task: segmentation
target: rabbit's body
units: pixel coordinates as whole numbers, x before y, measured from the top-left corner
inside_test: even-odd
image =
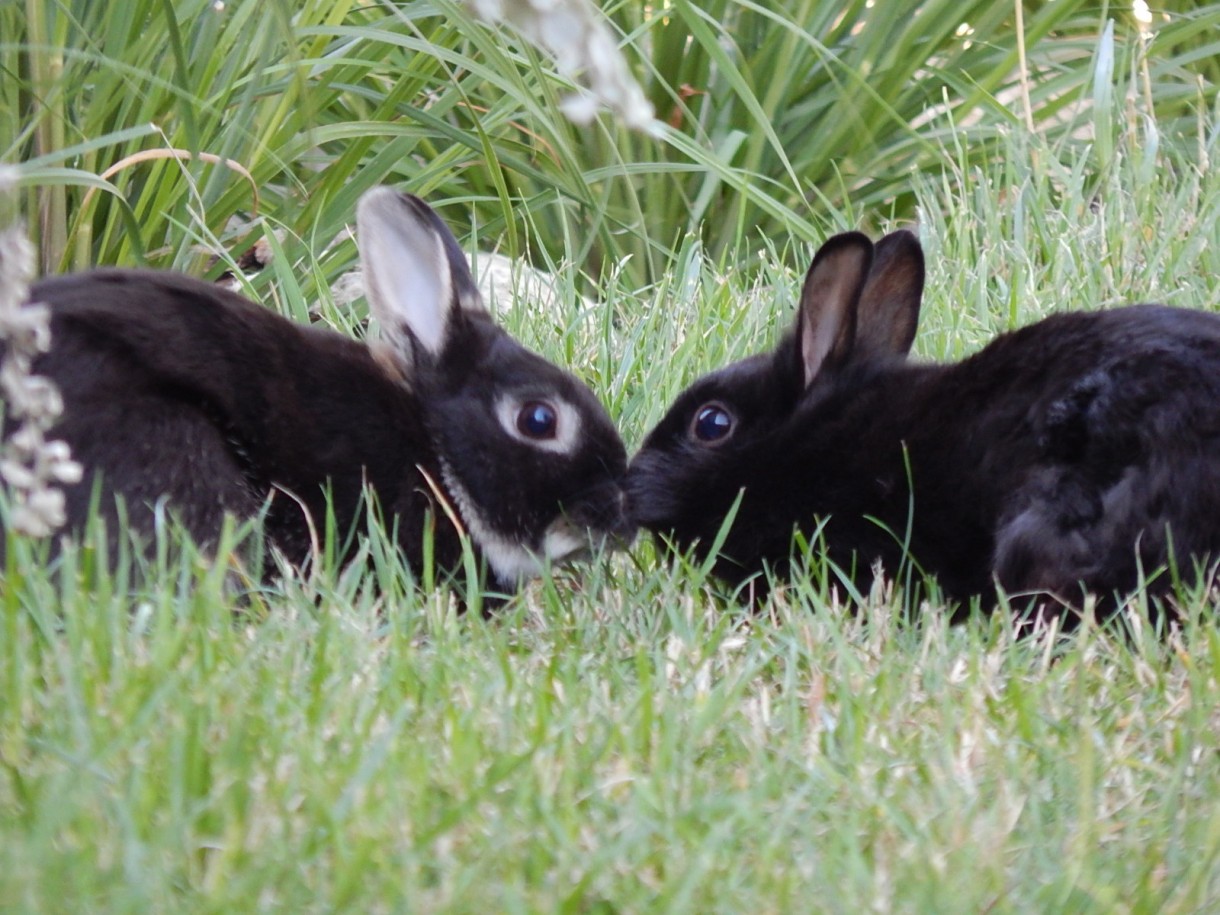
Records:
[[[923,268],[910,236],[878,250],[878,264],[846,286],[829,295],[859,301],[851,320],[826,319],[825,289],[807,281],[798,329],[779,348],[704,377],[683,393],[632,462],[628,485],[636,521],[704,555],[741,490],[741,502],[714,569],[723,579],[739,584],[767,566],[786,576],[794,528],[819,539],[829,559],[866,587],[876,561],[892,576],[908,556],[956,600],[992,593],[997,582],[1009,593],[1046,592],[1078,605],[1082,588],[1104,597],[1136,587],[1141,571],[1155,572],[1173,556],[1187,574],[1194,559],[1220,558],[1220,316],[1150,305],[1101,312],[1062,314],[1002,336],[971,358],[953,365],[920,365],[904,361],[916,320]],[[701,441],[700,415],[721,422],[730,418],[729,435]],[[892,339],[876,325],[898,320]]]
[[[52,434],[69,442],[75,459],[102,476],[108,489],[124,495],[132,522],[149,534],[152,517],[138,508],[163,499],[198,540],[214,540],[226,511],[242,518],[256,514],[276,487],[265,524],[268,537],[295,563],[305,560],[311,545],[310,523],[325,523],[326,485],[331,486],[337,531],[350,532],[362,512],[361,487],[366,478],[388,518],[402,513],[422,517],[431,500],[418,466],[438,468],[423,421],[423,411],[406,388],[392,379],[364,345],[329,330],[296,324],[217,286],[172,273],[104,270],[49,279],[32,287],[31,298],[51,305],[53,350],[35,363],[34,370],[57,381],[69,410]],[[74,528],[86,520],[92,493],[91,479],[68,489],[68,514]],[[410,524],[399,534],[409,555],[418,555],[422,528]],[[109,498],[99,506],[113,521],[115,505]],[[309,507],[308,519],[296,498]]]
[[[87,475],[67,492],[69,526],[79,530],[87,520],[97,477],[103,486],[99,509],[113,526],[117,520],[114,495],[122,495],[129,524],[148,535],[162,503],[201,542],[215,541],[226,513],[247,519],[265,510],[266,537],[293,562],[303,562],[332,517],[341,543],[364,523],[366,485],[409,562],[419,569],[428,537],[437,567],[451,570],[461,562],[460,523],[503,589],[598,538],[625,533],[621,486],[626,454],[608,417],[587,387],[516,343],[482,309],[460,251],[442,223],[421,201],[379,190],[361,204],[361,249],[373,281],[369,298],[392,343],[371,348],[327,329],[296,324],[217,286],[170,273],[106,269],[36,283],[30,299],[50,305],[53,347],[33,367],[58,383],[66,410],[51,434],[68,442]]]

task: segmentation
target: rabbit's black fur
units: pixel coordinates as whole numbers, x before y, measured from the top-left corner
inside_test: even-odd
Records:
[[[367,483],[411,565],[421,567],[427,528],[441,570],[460,564],[461,540],[450,515],[458,516],[502,589],[599,538],[627,533],[621,486],[627,457],[613,425],[593,394],[575,378],[517,344],[485,312],[459,247],[440,219],[417,198],[377,188],[360,201],[359,238],[370,303],[391,343],[366,346],[329,330],[296,324],[217,286],[172,273],[108,269],[49,279],[34,285],[30,299],[51,307],[52,349],[33,368],[58,383],[66,410],[51,435],[66,440],[87,472],[82,483],[67,488],[68,523],[78,530],[87,519],[96,478],[100,475],[102,514],[116,524],[115,494],[123,496],[130,524],[150,533],[161,500],[199,541],[214,541],[225,513],[250,518],[266,508],[266,537],[295,564],[307,559],[314,534],[326,531],[329,495],[337,533],[344,539],[365,520],[364,487]],[[546,406],[522,428],[522,412]]]
[[[646,439],[628,472],[630,510],[639,524],[705,556],[739,492],[745,491],[714,571],[735,585],[767,567],[788,576],[793,530],[820,537],[828,558],[866,587],[876,562],[893,575],[908,556],[958,602],[979,594],[990,603],[997,583],[1010,594],[1040,592],[1077,607],[1086,591],[1106,602],[1173,560],[1184,575],[1220,556],[1220,316],[1154,305],[1055,316],[1000,337],[970,359],[951,365],[916,365],[905,360],[916,326],[923,282],[922,253],[913,235],[899,231],[873,246],[856,232],[831,239],[817,255],[806,279],[797,325],[773,353],[757,355],[703,377],[685,391]]]

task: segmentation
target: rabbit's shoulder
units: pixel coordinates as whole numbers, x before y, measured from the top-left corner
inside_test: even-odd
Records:
[[[348,460],[359,466],[361,454],[375,453],[372,460],[395,448],[373,449],[371,443],[389,439],[395,447],[421,446],[426,435],[412,393],[394,377],[395,362],[377,359],[367,346],[326,328],[302,325],[220,287],[179,274],[153,271],[105,269],[48,279],[33,286],[30,299],[51,305],[53,348],[38,361],[37,370],[56,379],[69,403],[119,409],[125,398],[142,391],[200,410],[271,477],[337,474]]]

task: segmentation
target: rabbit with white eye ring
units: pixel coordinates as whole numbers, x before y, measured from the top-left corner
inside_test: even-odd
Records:
[[[372,312],[388,342],[367,346],[327,329],[296,324],[217,286],[172,273],[109,269],[51,278],[35,284],[29,298],[51,308],[52,347],[33,367],[59,384],[66,409],[50,436],[68,441],[85,479],[66,490],[69,528],[80,530],[87,520],[95,483],[101,487],[100,510],[115,530],[115,495],[123,496],[128,522],[145,535],[153,530],[157,503],[163,501],[197,541],[214,542],[226,512],[244,519],[263,513],[266,539],[297,565],[309,556],[314,532],[325,530],[329,509],[341,538],[364,522],[363,487],[370,487],[408,562],[419,571],[428,535],[439,570],[461,568],[461,525],[488,568],[492,585],[507,593],[545,566],[605,540],[620,540],[631,532],[624,513],[625,449],[606,411],[585,385],[514,341],[485,311],[458,243],[438,216],[418,198],[377,187],[360,198],[357,215],[358,240]]]
[[[789,575],[794,528],[824,548],[827,558],[867,590],[877,563],[890,575],[911,559],[956,603],[978,596],[993,606],[997,584],[1012,596],[1031,595],[1035,618],[1059,613],[1070,623],[1090,593],[1104,611],[1150,576],[1154,595],[1169,590],[1171,574],[1153,575],[1172,561],[1187,580],[1220,557],[1220,315],[1153,305],[1057,315],[999,337],[966,361],[943,366],[906,360],[916,329],[924,279],[922,251],[913,234],[900,230],[873,245],[859,232],[834,236],[818,251],[805,279],[795,326],[773,352],[756,355],[700,378],[679,396],[630,463],[627,488],[631,514],[639,524],[704,558],[740,492],[741,502],[712,571],[734,586],[751,579],[765,593],[764,566],[781,579]]]

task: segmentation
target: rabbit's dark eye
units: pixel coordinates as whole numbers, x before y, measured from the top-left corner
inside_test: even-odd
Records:
[[[718,443],[726,438],[732,432],[734,425],[734,418],[728,410],[718,403],[710,403],[701,407],[696,411],[691,428],[691,433],[695,439],[703,443],[712,444]]]
[[[549,404],[539,401],[532,401],[526,403],[518,413],[516,421],[517,430],[525,437],[537,440],[547,440],[554,439],[557,434],[558,417],[555,409]]]

